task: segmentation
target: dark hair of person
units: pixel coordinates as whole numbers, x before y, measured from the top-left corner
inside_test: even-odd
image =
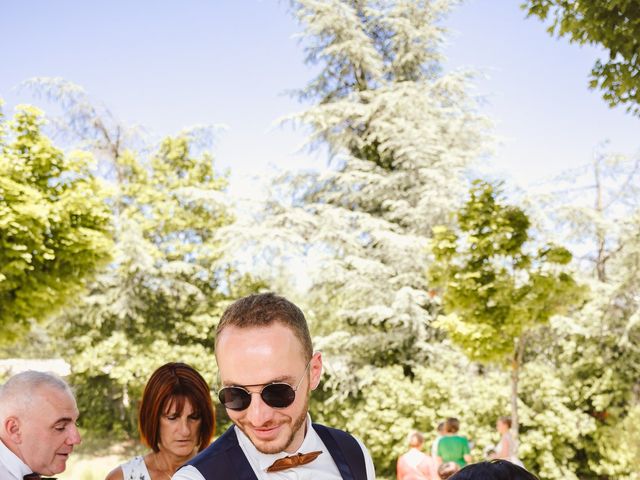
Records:
[[[209,386],[202,376],[193,368],[185,363],[171,363],[160,366],[150,377],[145,387],[139,411],[139,429],[142,442],[155,452],[159,452],[160,434],[160,417],[173,407],[180,415],[187,399],[191,405],[195,414],[201,418],[200,426],[198,452],[209,446],[215,430],[215,418]]]
[[[302,345],[304,354],[307,360],[313,356],[313,348],[307,322],[302,311],[290,301],[273,293],[262,293],[244,297],[236,301],[225,310],[216,329],[216,343],[222,331],[229,326],[241,328],[266,327],[276,323],[280,323],[291,329]]]
[[[510,429],[512,425],[512,422],[511,417],[507,416],[503,416],[499,417],[499,422],[500,422],[506,425]]]
[[[540,480],[535,475],[525,469],[506,460],[493,460],[489,462],[481,462],[467,465],[458,472],[449,478],[449,480]]]
[[[457,433],[459,430],[459,421],[457,418],[451,417],[446,419],[445,424],[445,432],[448,433]]]

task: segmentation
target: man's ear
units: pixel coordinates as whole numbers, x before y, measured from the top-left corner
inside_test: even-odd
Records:
[[[315,352],[312,357],[310,364],[310,384],[311,390],[315,390],[319,385],[322,372],[322,357],[321,352]]]
[[[21,424],[20,419],[14,416],[8,416],[4,421],[2,425],[4,432],[8,438],[12,441],[17,444],[21,443],[22,434],[21,429]]]

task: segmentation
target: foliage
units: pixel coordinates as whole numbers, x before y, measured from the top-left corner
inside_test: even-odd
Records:
[[[384,383],[376,380],[400,373],[400,387],[414,387],[415,372],[435,355],[430,343],[439,333],[430,327],[432,303],[422,268],[427,260],[426,246],[434,224],[443,222],[451,205],[463,195],[465,169],[486,146],[487,121],[476,112],[474,99],[467,93],[470,76],[463,72],[442,73],[440,48],[445,34],[440,22],[455,1],[403,1],[391,2],[339,0],[324,2],[306,0],[291,2],[291,10],[305,29],[302,37],[308,63],[315,65],[317,75],[299,95],[313,106],[289,120],[310,130],[309,148],[326,147],[332,154],[332,167],[320,174],[293,173],[284,175],[279,186],[291,187],[267,205],[258,228],[253,221],[236,230],[235,238],[274,259],[299,253],[307,260],[310,287],[301,295],[317,345],[332,366],[325,377],[321,418],[343,427],[360,411],[372,413],[362,389],[379,399],[374,390]],[[397,429],[392,437],[366,433],[378,469],[389,473],[391,459],[405,435]],[[408,405],[401,413],[411,414]]]
[[[519,391],[519,409],[521,420],[519,439],[520,445],[519,454],[526,467],[543,479],[578,479],[576,472],[580,470],[580,459],[578,453],[585,443],[585,439],[595,430],[595,420],[587,413],[576,407],[567,391],[560,369],[566,368],[566,365],[553,362],[546,357],[537,357],[530,354],[523,366]],[[537,344],[541,339],[538,335],[532,343]]]
[[[483,447],[495,442],[486,426],[494,423],[508,401],[508,385],[497,371],[485,372],[478,371],[462,354],[445,343],[437,347],[437,363],[414,367],[414,377],[406,377],[400,364],[377,368],[371,367],[361,374],[362,379],[358,395],[345,400],[338,409],[327,397],[336,393],[324,386],[322,391],[314,393],[311,407],[314,420],[342,426],[362,440],[376,460],[376,476],[394,478],[396,457],[407,450],[406,438],[409,431],[416,429],[425,433],[425,448],[429,449],[439,421],[448,416],[456,416],[461,420],[462,428],[461,432],[471,438],[477,446],[473,452],[477,460],[481,459]]]
[[[551,363],[551,369],[559,380],[574,410],[590,417],[594,427],[581,435],[572,445],[574,450],[573,471],[582,478],[602,477],[631,478],[637,461],[628,445],[640,444],[640,435],[628,426],[638,403],[640,361],[638,315],[639,273],[638,239],[639,225],[637,191],[637,173],[638,159],[598,152],[590,165],[567,172],[555,185],[555,192],[546,198],[536,195],[536,203],[542,201],[543,208],[555,224],[550,226],[582,251],[580,264],[583,268],[581,282],[589,284],[591,295],[583,307],[569,317],[557,317],[552,320],[548,333],[536,341],[538,349],[534,362]]]
[[[546,245],[533,252],[528,251],[530,221],[524,211],[517,207],[503,204],[499,187],[477,180],[472,185],[469,199],[457,214],[457,231],[443,226],[435,228],[432,249],[435,260],[430,266],[428,274],[431,282],[442,289],[442,309],[444,314],[438,319],[438,323],[471,359],[486,362],[509,363],[511,375],[511,415],[516,439],[519,432],[519,417],[518,406],[520,374],[529,338],[538,326],[546,324],[552,316],[567,310],[579,297],[579,289],[572,277],[560,268],[571,260],[571,255],[565,248],[553,245]]]
[[[48,323],[48,332],[72,367],[72,382],[77,388],[79,408],[92,414],[81,419],[82,425],[94,433],[132,436],[136,428],[137,407],[145,383],[153,370],[168,361],[182,361],[193,365],[211,383],[215,377],[212,333],[222,310],[231,299],[265,286],[238,272],[223,260],[226,245],[219,237],[219,230],[234,221],[224,191],[228,180],[214,171],[212,154],[192,131],[166,138],[155,147],[137,143],[124,127],[120,126],[109,112],[94,108],[81,88],[60,80],[41,79],[31,86],[41,85],[45,92],[60,103],[70,119],[65,123],[72,126],[71,137],[97,152],[101,160],[101,170],[112,186],[108,202],[115,227],[113,259],[87,287],[87,294]]]
[[[629,236],[624,233],[629,221],[640,206],[640,156],[630,157],[605,150],[603,145],[595,151],[592,162],[564,172],[551,182],[544,185],[545,192],[532,192],[535,202],[544,212],[544,218],[549,223],[544,227],[570,243],[577,254],[579,265],[586,273],[592,271],[600,282],[608,282],[608,265],[616,256],[622,246],[622,239]]]
[[[576,471],[580,476],[605,475],[624,479],[635,470],[637,457],[626,444],[637,444],[640,439],[637,432],[630,430],[627,436],[620,432],[629,428],[630,416],[638,404],[638,379],[640,375],[640,328],[638,304],[638,264],[637,218],[629,223],[636,223],[635,232],[619,239],[624,246],[612,259],[610,277],[607,283],[592,280],[592,298],[579,313],[570,318],[558,318],[552,323],[553,347],[544,352],[545,357],[554,359],[554,368],[565,389],[574,409],[592,418],[594,428],[584,434],[576,444]],[[613,439],[627,439],[621,443]]]
[[[626,105],[627,109],[635,115],[640,115],[640,57],[637,53],[640,49],[640,11],[636,0],[526,0],[522,6],[530,16],[536,16],[542,20],[553,19],[548,29],[549,33],[569,37],[570,41],[581,45],[587,44],[600,46],[608,52],[608,60],[597,60],[591,72],[590,87],[602,89],[605,101],[611,106]]]
[[[40,110],[30,106],[19,106],[13,121],[4,121],[0,112],[0,318],[1,342],[14,341],[27,332],[34,321],[41,321],[48,315],[74,300],[82,290],[84,281],[91,278],[110,258],[112,246],[111,218],[105,201],[106,191],[100,181],[91,173],[93,158],[85,152],[62,153],[41,131],[44,122]]]
[[[114,205],[119,205],[117,251],[116,261],[90,286],[90,294],[75,308],[68,311],[56,323],[66,325],[61,329],[71,351],[75,382],[88,391],[80,398],[95,402],[95,390],[103,390],[104,396],[98,397],[103,407],[91,406],[95,415],[102,415],[103,425],[91,418],[93,429],[134,431],[137,405],[145,382],[155,368],[168,361],[182,361],[193,365],[211,382],[215,377],[213,353],[213,330],[227,300],[244,292],[243,285],[251,290],[252,282],[220,264],[221,245],[215,236],[217,229],[231,221],[221,191],[225,181],[214,174],[209,155],[198,157],[190,156],[188,140],[179,137],[165,139],[145,169],[129,152],[118,159],[123,164],[119,196],[113,199]]]
[[[292,1],[292,10],[305,29],[304,42],[308,62],[318,64],[319,73],[300,94],[315,105],[290,120],[311,129],[310,146],[326,145],[334,155],[334,167],[322,174],[288,174],[282,179],[294,188],[290,205],[276,197],[267,207],[260,229],[251,224],[238,236],[259,244],[261,238],[269,241],[261,244],[272,255],[297,251],[311,259],[310,289],[305,302],[315,334],[322,334],[317,345],[345,364],[328,380],[342,396],[356,392],[360,368],[401,364],[408,372],[427,357],[430,316],[426,282],[420,268],[420,259],[426,260],[425,248],[432,224],[443,219],[450,203],[459,197],[464,169],[483,147],[484,119],[474,112],[475,103],[466,93],[468,75],[461,73],[441,74],[439,49],[444,31],[437,23],[449,9],[449,2]]]
[[[484,362],[512,360],[514,355],[514,344],[531,329],[548,321],[551,316],[566,310],[577,290],[573,277],[561,270],[556,271],[554,267],[568,264],[572,254],[562,246],[546,245],[533,252],[528,252],[525,244],[529,239],[530,222],[525,212],[518,207],[502,204],[500,189],[486,182],[474,181],[468,201],[457,214],[458,232],[444,226],[435,227],[432,249],[435,260],[430,266],[429,275],[432,284],[442,287],[442,308],[446,315],[438,321],[448,332],[450,338],[461,347],[470,358]]]

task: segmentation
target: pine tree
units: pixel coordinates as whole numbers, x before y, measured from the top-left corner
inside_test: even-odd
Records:
[[[312,102],[312,107],[288,120],[310,130],[309,147],[326,148],[331,154],[331,169],[321,173],[285,175],[258,228],[252,223],[235,236],[252,242],[277,261],[298,251],[309,259],[307,275],[310,287],[299,296],[309,317],[318,350],[323,350],[328,367],[321,392],[314,393],[314,417],[347,427],[370,444],[377,443],[374,460],[382,473],[393,470],[389,453],[406,431],[381,439],[354,422],[355,414],[366,402],[362,391],[390,372],[402,372],[409,386],[428,357],[448,355],[450,365],[464,360],[458,353],[430,342],[438,332],[430,327],[433,306],[424,272],[428,260],[427,245],[433,225],[446,221],[450,207],[460,200],[464,191],[466,169],[486,146],[488,122],[475,111],[475,102],[468,92],[470,76],[462,72],[443,73],[440,49],[445,33],[441,23],[453,1],[371,1],[353,0],[313,1],[293,1],[290,8],[304,27],[303,42],[308,63],[314,65],[318,74],[300,94],[302,101]],[[421,408],[423,399],[413,398],[415,409]],[[387,412],[390,418],[397,418],[399,412]],[[287,198],[283,185],[292,187]]]
[[[400,364],[410,372],[412,366],[423,361],[429,348],[430,299],[423,271],[427,259],[426,246],[433,224],[444,221],[452,202],[458,201],[464,182],[464,171],[484,146],[486,122],[475,113],[473,100],[468,94],[468,75],[461,73],[442,73],[440,48],[445,30],[440,24],[451,2],[395,1],[295,1],[291,9],[305,28],[304,40],[308,63],[319,65],[319,73],[299,95],[316,104],[291,119],[311,129],[310,145],[326,145],[334,156],[334,168],[323,174],[301,175],[288,179],[297,189],[293,205],[272,204],[268,217],[269,224],[286,228],[290,237],[311,248],[319,255],[308,298],[315,319],[316,333],[326,334],[318,343],[352,366]],[[358,386],[357,376],[350,373],[339,380],[347,393]]]

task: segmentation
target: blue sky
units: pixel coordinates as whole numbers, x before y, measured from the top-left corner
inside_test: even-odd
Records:
[[[215,154],[218,166],[231,169],[236,191],[249,192],[246,177],[293,168],[324,168],[327,161],[323,156],[295,153],[303,137],[287,128],[274,128],[275,119],[304,108],[283,92],[304,86],[313,74],[303,63],[303,54],[293,35],[300,29],[286,11],[286,3],[275,0],[153,0],[94,2],[78,0],[0,0],[0,96],[6,100],[5,113],[9,113],[14,103],[35,103],[29,95],[12,89],[22,81],[33,76],[60,76],[83,86],[95,100],[103,103],[123,122],[140,124],[161,135],[169,134],[193,124],[225,124],[227,128],[218,141]],[[639,120],[618,109],[608,109],[598,92],[587,90],[589,70],[601,52],[593,48],[582,48],[548,36],[542,23],[535,19],[526,20],[517,0],[469,0],[455,10],[446,24],[453,32],[445,51],[449,59],[444,68],[470,67],[483,73],[473,93],[484,97],[483,111],[495,121],[497,135],[503,140],[492,158],[484,161],[485,170],[523,186],[568,168],[590,161],[597,145],[607,139],[611,150],[634,155],[640,146]]]

